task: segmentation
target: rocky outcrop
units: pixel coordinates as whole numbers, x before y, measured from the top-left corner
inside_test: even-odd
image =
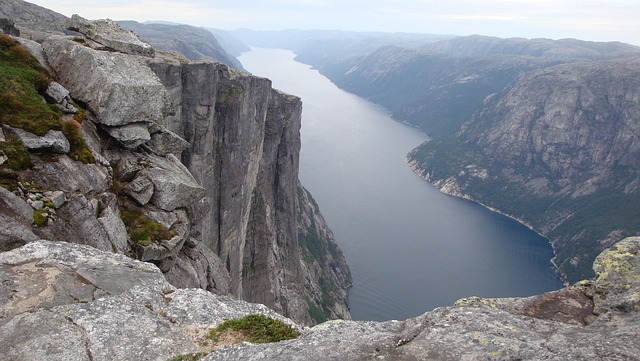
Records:
[[[298,214],[296,189],[297,183],[301,106],[300,99],[272,90],[268,80],[232,72],[224,65],[213,63],[169,64],[165,62],[153,62],[151,67],[166,86],[175,107],[175,114],[164,119],[162,125],[186,140],[190,145],[182,154],[182,160],[199,184],[205,188],[206,203],[196,206],[212,210],[195,223],[192,232],[223,261],[230,275],[232,294],[254,302],[263,303],[302,323],[309,324],[314,322],[309,312],[308,298],[319,303],[318,293],[310,297],[308,290],[316,278],[317,267],[302,266],[306,261],[301,255],[298,236],[298,221],[292,214]],[[203,278],[202,274],[196,277],[192,271],[202,269],[199,260],[193,268],[183,262],[183,270],[172,274],[172,281],[181,284],[199,284]],[[347,316],[344,291],[337,291],[343,297],[338,303],[343,311],[330,314]],[[343,288],[347,286],[330,271],[327,279]],[[178,282],[179,275],[190,277]],[[342,269],[348,269],[341,258]]]
[[[142,41],[135,33],[124,31],[118,24],[113,21],[108,19],[91,21],[83,18],[75,13],[66,23],[66,27],[70,30],[80,32],[87,38],[105,47],[105,50],[111,50],[127,54],[151,57],[155,56],[155,50],[148,44]]]
[[[252,304],[196,289],[179,290],[167,283],[159,269],[151,264],[133,260],[123,256],[81,245],[36,241],[18,249],[0,254],[0,275],[2,282],[0,288],[0,339],[3,346],[1,360],[119,360],[142,359],[165,360],[177,355],[198,352],[208,330],[227,319],[258,313],[293,324],[293,323],[262,305]]]
[[[407,320],[382,322],[330,321],[302,331],[302,336],[293,340],[261,345],[246,344],[224,347],[213,352],[203,348],[203,336],[223,320],[258,313],[296,325],[266,307],[235,300],[196,289],[176,289],[166,282],[160,270],[152,265],[86,246],[38,241],[0,255],[0,311],[0,340],[4,346],[1,358],[15,360],[56,360],[61,359],[124,360],[132,358],[165,360],[182,354],[199,352],[210,353],[202,360],[414,360],[418,359],[463,360],[544,359],[548,360],[607,359],[639,360],[640,348],[637,339],[640,329],[639,311],[640,237],[626,239],[601,254],[594,264],[597,277],[551,293],[525,298],[487,299],[472,297]]]
[[[23,130],[7,126],[7,129],[10,134],[19,138],[24,146],[29,150],[38,151],[45,151],[63,154],[70,152],[70,145],[67,139],[61,131],[50,130],[43,136],[38,136]]]

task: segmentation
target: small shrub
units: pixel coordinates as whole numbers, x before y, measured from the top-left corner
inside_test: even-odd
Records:
[[[92,152],[88,147],[82,135],[79,123],[75,120],[71,120],[63,123],[62,130],[70,144],[70,151],[68,155],[71,158],[77,161],[87,164],[95,163],[95,159]]]
[[[8,158],[8,161],[0,167],[10,169],[14,171],[18,171],[27,169],[33,166],[30,154],[26,148],[18,138],[7,137],[8,141],[4,142],[0,142],[0,150],[2,150]]]
[[[226,321],[209,331],[208,338],[215,342],[228,332],[236,332],[242,334],[242,339],[253,343],[264,343],[277,342],[297,338],[301,334],[290,326],[279,320],[276,320],[261,314],[251,314],[239,319],[231,319]]]
[[[127,229],[128,234],[132,241],[142,246],[147,246],[158,241],[172,238],[176,234],[172,231],[168,230],[159,223],[147,218],[140,210],[135,210],[121,209],[121,217]]]

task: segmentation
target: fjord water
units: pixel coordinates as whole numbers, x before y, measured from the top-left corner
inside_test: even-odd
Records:
[[[445,195],[414,174],[405,163],[405,155],[428,137],[421,131],[393,120],[384,109],[340,89],[307,65],[295,62],[293,53],[287,50],[254,48],[239,58],[245,68],[255,75],[272,79],[274,88],[302,97],[303,102],[302,147],[300,158],[300,180],[312,193],[346,257],[353,275],[353,285],[349,291],[349,302],[353,320],[405,319],[469,296],[494,297],[527,296],[563,287],[554,274],[550,260],[554,254],[547,240],[515,221],[468,201]]]

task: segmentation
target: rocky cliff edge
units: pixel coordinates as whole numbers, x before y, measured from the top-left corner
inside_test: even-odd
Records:
[[[639,360],[640,355],[640,237],[626,239],[601,254],[594,264],[595,280],[581,282],[561,290],[527,298],[485,299],[474,297],[460,300],[450,307],[443,307],[408,320],[380,322],[330,321],[311,328],[302,328],[265,307],[196,289],[177,289],[166,282],[160,270],[154,265],[83,245],[36,241],[14,250],[0,254],[0,310],[0,341],[3,346],[2,360],[166,360],[199,352],[203,360],[515,360],[523,359],[568,360]],[[258,312],[287,323],[303,332],[299,338],[277,343],[227,346],[213,351],[206,348],[203,335],[226,319],[241,317]]]

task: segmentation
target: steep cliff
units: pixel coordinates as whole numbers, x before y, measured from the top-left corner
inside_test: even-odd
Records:
[[[318,217],[298,207],[298,164],[301,105],[300,99],[271,89],[271,81],[235,71],[218,62],[189,62],[175,54],[158,51],[109,20],[90,21],[75,15],[65,23],[77,33],[69,37],[45,29],[37,34],[37,42],[17,37],[43,62],[42,75],[55,77],[55,89],[62,89],[58,106],[67,106],[65,114],[52,115],[51,129],[33,135],[32,123],[9,119],[1,125],[8,138],[0,140],[9,161],[1,162],[3,184],[13,192],[2,192],[3,217],[18,229],[2,233],[2,249],[9,249],[39,238],[85,244],[155,263],[176,287],[196,287],[262,303],[304,325],[321,320],[311,315],[311,306],[323,302],[323,292],[312,292],[320,288],[316,274],[322,273],[334,288],[326,288],[336,302],[326,305],[330,317],[349,317],[346,298],[348,268],[341,253],[334,253],[332,260],[340,264],[338,272],[320,270],[325,265],[303,256],[297,233],[307,225],[297,219]],[[92,159],[79,158],[68,145],[51,156],[50,132],[73,127]],[[10,1],[23,17],[34,19],[47,10],[18,1]],[[26,53],[11,40],[7,40],[8,52]],[[337,248],[328,230],[318,237]],[[15,168],[18,153],[31,161]],[[19,26],[29,34],[28,24],[16,17]],[[64,199],[54,206],[53,195],[60,193]],[[60,133],[61,141],[69,139],[69,133]],[[38,214],[28,218],[28,206]],[[9,10],[0,16],[13,17]],[[35,95],[36,102],[48,106]],[[32,138],[40,145],[29,145]]]

